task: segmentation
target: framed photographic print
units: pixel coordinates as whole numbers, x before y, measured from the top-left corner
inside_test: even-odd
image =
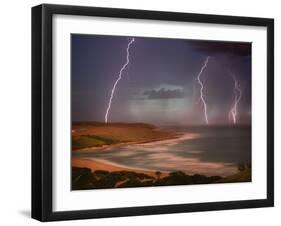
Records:
[[[274,23],[273,19],[120,9],[54,5],[43,4],[32,8],[32,217],[41,221],[47,221],[186,212],[274,206],[273,162],[274,146],[273,74],[274,70]]]

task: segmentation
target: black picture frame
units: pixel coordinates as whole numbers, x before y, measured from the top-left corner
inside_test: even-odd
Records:
[[[32,218],[42,221],[71,220],[75,219],[98,218],[173,213],[203,211],[237,209],[248,208],[267,207],[274,206],[274,19],[230,16],[196,14],[122,9],[75,6],[57,5],[43,4],[32,8]],[[189,204],[172,204],[168,205],[119,208],[54,212],[52,208],[53,197],[52,192],[52,108],[53,103],[52,84],[52,17],[56,14],[124,18],[171,21],[236,25],[261,26],[267,28],[267,198],[265,199],[201,203]]]

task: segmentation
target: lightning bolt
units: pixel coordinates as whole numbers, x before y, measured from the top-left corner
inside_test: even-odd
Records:
[[[200,78],[205,68],[207,67],[210,56],[207,56],[206,60],[204,62],[203,66],[202,66],[200,71],[196,78],[197,81],[200,87],[200,95],[199,102],[200,100],[203,104],[204,110],[204,115],[206,124],[210,123],[209,122],[208,120],[207,107],[206,101],[205,101],[203,92],[204,88],[204,85]]]
[[[110,99],[109,100],[108,105],[105,116],[105,123],[109,122],[108,121],[108,115],[110,111],[112,102],[116,88],[119,82],[122,78],[122,74],[123,72],[126,68],[130,61],[129,59],[130,53],[129,54],[130,47],[135,40],[133,37],[129,42],[126,49],[126,61],[125,63],[120,70],[118,76],[117,80],[115,82],[111,91]]]
[[[233,124],[236,124],[237,122],[237,106],[239,103],[241,99],[242,95],[242,91],[236,78],[234,74],[231,73],[231,77],[233,78],[234,84],[234,102],[230,110],[229,115],[232,119]]]

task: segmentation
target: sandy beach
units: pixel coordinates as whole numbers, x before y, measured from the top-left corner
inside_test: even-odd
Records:
[[[107,162],[107,161],[88,159],[74,159],[76,158],[72,159],[72,167],[81,167],[81,168],[85,167],[91,169],[92,171],[101,170],[105,170],[110,172],[123,171],[132,171],[136,173],[142,173],[151,176],[156,177],[155,171],[145,170],[144,169],[132,168],[127,167],[112,163]],[[161,170],[161,176],[159,177],[164,177],[168,175],[168,172],[162,172]]]
[[[100,170],[104,170],[112,172],[119,171],[132,171],[138,173],[142,173],[151,176],[156,177],[155,171],[150,170],[131,167],[128,167],[114,163],[106,161],[107,160],[102,160],[83,158],[72,158],[72,167],[85,167],[90,169],[93,171]],[[193,139],[196,135],[197,134],[184,133],[182,134],[177,134],[177,136],[171,136],[171,138],[162,139],[158,139],[147,141],[149,140],[142,142],[132,142],[115,144],[109,145],[105,145],[101,147],[96,147],[80,149],[81,150],[75,150],[75,152],[92,152],[101,151],[108,148],[124,146],[125,145],[145,145],[143,146],[149,145],[160,144],[171,143],[169,144],[182,140],[186,140]],[[166,176],[170,173],[161,171],[161,178]]]
[[[138,173],[142,173],[151,176],[156,177],[155,172],[155,171],[150,170],[131,167],[129,167],[121,165],[104,160],[91,159],[85,158],[72,158],[72,163],[71,163],[73,167],[85,167],[91,169],[92,171],[99,170],[105,170],[110,172],[119,171],[132,171]],[[198,135],[195,134],[187,133],[183,133],[181,134],[177,134],[177,136],[171,136],[170,138],[162,139],[156,139],[148,141],[148,140],[141,142],[132,142],[115,144],[109,145],[105,145],[101,147],[97,147],[85,148],[79,150],[75,150],[76,154],[78,152],[96,152],[101,151],[108,148],[124,146],[125,145],[136,145],[143,146],[159,144],[173,143],[181,140],[185,140],[192,139]],[[165,177],[170,173],[161,171],[161,177]]]

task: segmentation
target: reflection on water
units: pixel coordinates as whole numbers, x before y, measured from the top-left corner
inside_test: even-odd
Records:
[[[171,130],[184,133],[180,139],[176,139],[143,144],[130,145],[105,149],[99,152],[87,153],[77,153],[72,157],[85,158],[91,158],[103,160],[129,167],[148,169],[160,171],[183,171],[189,174],[193,174],[198,173],[206,175],[216,175],[225,176],[233,174],[237,172],[237,163],[251,163],[251,126],[241,126],[239,127],[174,127],[164,128]]]

